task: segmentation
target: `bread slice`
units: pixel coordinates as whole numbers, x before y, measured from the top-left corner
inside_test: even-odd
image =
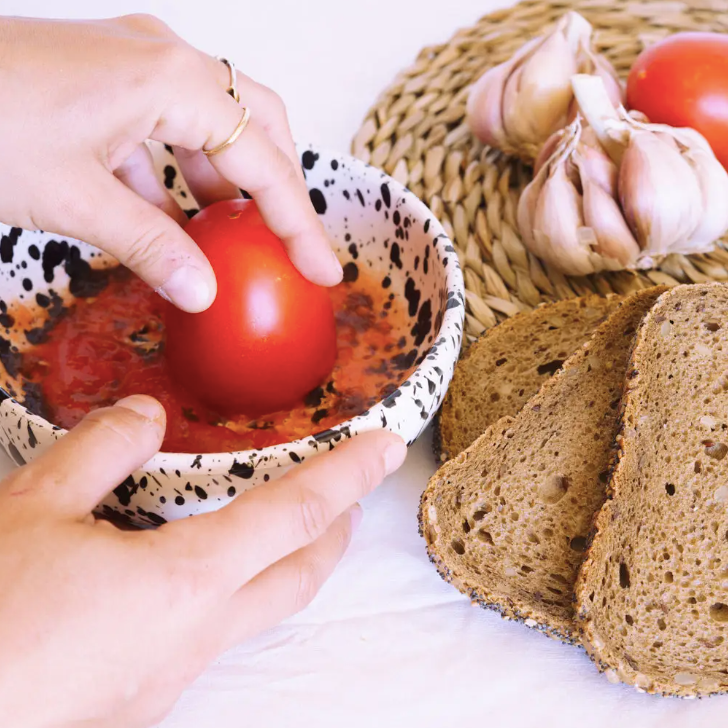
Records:
[[[567,358],[588,340],[594,331],[618,306],[622,298],[618,296],[603,297],[593,295],[544,305],[531,312],[518,315],[489,330],[471,345],[457,366],[439,417],[435,437],[435,452],[444,461],[454,457],[464,450],[492,424],[505,416],[515,416],[546,380],[559,369]]]
[[[609,489],[609,498],[595,521],[595,535],[577,582],[577,613],[583,627],[585,647],[611,679],[630,683],[646,691],[686,696],[728,691],[728,287],[720,284],[681,286],[666,293],[647,316],[637,338],[624,399],[619,457]]]
[[[428,554],[442,577],[479,604],[568,642],[578,641],[579,635],[574,623],[573,588],[593,518],[604,499],[622,389],[632,344],[640,321],[665,288],[644,290],[627,299],[583,348],[569,358],[562,369],[543,386],[514,419],[505,418],[489,428],[470,448],[443,466],[430,481],[420,502],[420,533],[426,538]]]

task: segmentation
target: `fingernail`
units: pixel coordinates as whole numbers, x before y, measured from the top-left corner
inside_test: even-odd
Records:
[[[343,269],[341,264],[334,250],[331,250],[331,255],[333,264],[332,268],[332,272],[336,271],[334,272],[340,281],[343,276]]]
[[[357,503],[349,509],[352,531],[356,531],[361,523],[363,516],[363,510],[361,506]]]
[[[176,269],[162,287],[157,289],[157,293],[165,299],[185,311],[192,313],[201,312],[210,306],[214,297],[214,292],[211,288],[205,275],[197,268],[188,265]]]
[[[131,410],[144,417],[152,421],[157,420],[165,414],[161,404],[153,398],[145,395],[133,395],[117,401],[115,406]]]
[[[387,446],[383,454],[386,472],[390,474],[397,470],[401,466],[405,459],[407,454],[407,447],[405,443],[402,439],[398,438]]]

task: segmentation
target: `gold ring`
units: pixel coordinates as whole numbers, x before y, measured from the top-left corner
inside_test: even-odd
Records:
[[[219,153],[231,146],[243,132],[249,123],[251,113],[248,107],[242,108],[243,113],[241,118],[231,135],[224,141],[220,144],[209,150],[202,149],[204,154],[209,157]]]
[[[237,103],[241,100],[237,89],[237,77],[234,63],[226,58],[217,55],[216,59],[223,63],[228,68],[230,77],[230,83],[226,91]]]

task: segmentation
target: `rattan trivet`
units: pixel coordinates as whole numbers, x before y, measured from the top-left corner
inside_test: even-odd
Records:
[[[605,53],[623,77],[643,46],[676,31],[728,31],[728,0],[657,1],[585,0],[575,2],[549,3],[529,1],[484,17],[472,27],[460,30],[449,42],[423,49],[413,66],[400,73],[372,107],[351,145],[354,155],[384,170],[425,200],[455,242],[463,267],[467,292],[467,333],[470,340],[500,320],[545,301],[591,293],[628,292],[652,285],[713,280],[728,281],[728,250],[723,246],[708,255],[671,256],[657,269],[641,272],[602,273],[586,277],[567,277],[543,264],[525,249],[517,232],[516,211],[519,194],[530,179],[530,169],[482,145],[470,132],[463,119],[468,88],[488,67],[507,60],[526,40],[541,34],[570,8],[579,11],[594,25],[597,49]]]

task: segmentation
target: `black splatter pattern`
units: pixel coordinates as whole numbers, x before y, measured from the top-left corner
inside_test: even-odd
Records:
[[[314,189],[309,190],[309,196],[316,212],[320,215],[325,215],[327,208],[327,203],[322,191],[314,187]]]
[[[0,262],[5,263],[12,263],[14,258],[14,249],[22,233],[22,229],[17,227],[11,227],[7,234],[3,234],[0,238]]]
[[[312,170],[316,162],[319,158],[319,154],[315,153],[310,150],[308,150],[303,153],[302,158],[302,165],[305,170]]]
[[[344,282],[354,282],[358,279],[359,275],[359,271],[357,265],[352,261],[343,265],[343,278]]]
[[[171,165],[166,165],[163,170],[164,178],[164,184],[167,189],[172,190],[174,187],[174,182],[177,175],[177,171],[175,167]]]

